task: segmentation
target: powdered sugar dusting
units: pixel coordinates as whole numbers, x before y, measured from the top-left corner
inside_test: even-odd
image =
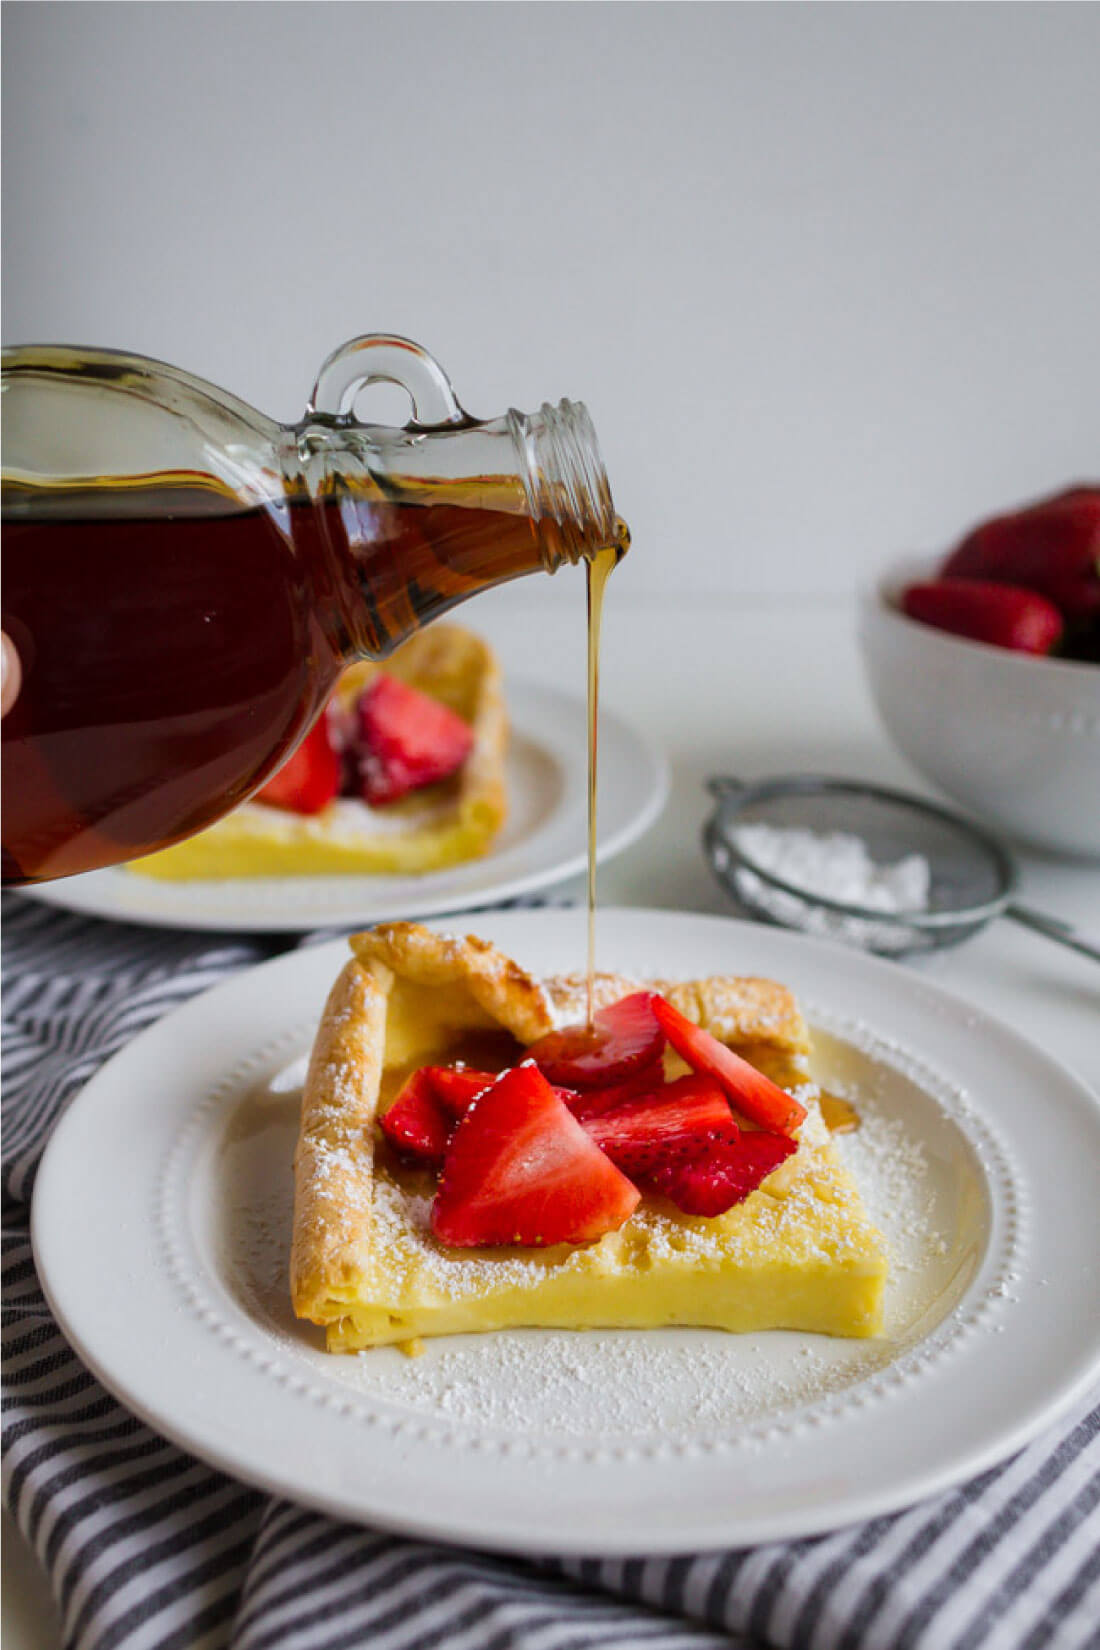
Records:
[[[249,802],[241,805],[237,813],[270,839],[298,841],[315,837],[321,840],[342,840],[356,845],[376,839],[408,836],[413,832],[451,823],[457,816],[458,808],[454,797],[440,799],[434,795],[430,799],[413,797],[386,807],[372,807],[358,798],[340,797],[329,803],[322,814],[311,818],[292,814],[261,803]]]
[[[901,1121],[866,1110],[860,1129],[837,1138],[838,1153],[861,1189],[865,1203],[887,1240],[894,1272],[922,1273],[935,1258],[947,1254],[947,1241],[940,1230],[925,1151],[919,1141],[909,1138]],[[858,1102],[858,1096],[842,1096]]]
[[[807,1342],[780,1359],[775,1336],[741,1337],[733,1356],[727,1338],[681,1329],[672,1343],[644,1333],[589,1332],[582,1335],[526,1331],[482,1338],[474,1354],[464,1340],[430,1344],[424,1356],[400,1367],[397,1383],[370,1381],[379,1395],[425,1407],[461,1425],[524,1434],[534,1429],[559,1436],[590,1437],[596,1432],[615,1438],[676,1437],[688,1429],[695,1435],[726,1431],[732,1423],[752,1421],[843,1389],[862,1373],[882,1367],[887,1357],[877,1343],[857,1343],[864,1349],[845,1368]]]

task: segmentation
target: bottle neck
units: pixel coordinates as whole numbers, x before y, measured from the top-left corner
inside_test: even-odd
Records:
[[[381,658],[420,627],[471,596],[525,574],[593,559],[606,545],[623,544],[592,424],[583,406],[565,401],[528,416],[513,410],[497,421],[452,427],[388,429],[341,418],[314,418],[287,433],[284,467],[290,498],[299,501],[294,539],[303,547],[309,538],[320,602],[328,614],[326,625],[346,654]]]
[[[525,415],[513,409],[505,416],[517,458],[517,473],[525,492],[527,513],[538,531],[545,569],[553,572],[564,560],[574,565],[582,559],[591,560],[602,549],[616,543],[617,523],[610,489],[592,422],[583,404],[563,400],[555,407],[545,402],[537,414]]]

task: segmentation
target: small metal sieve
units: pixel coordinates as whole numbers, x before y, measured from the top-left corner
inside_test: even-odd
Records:
[[[1017,871],[1009,849],[979,826],[929,801],[867,783],[801,774],[748,784],[730,777],[715,777],[706,782],[718,805],[703,829],[703,846],[718,881],[746,913],[761,920],[842,941],[884,955],[898,957],[960,943],[1002,914],[1099,962],[1100,948],[1071,924],[1019,903],[1015,898]],[[752,854],[751,835],[740,829],[750,825],[860,838],[876,866],[889,866],[915,853],[927,860],[930,876],[926,908],[909,910],[881,909],[840,901],[782,877]]]

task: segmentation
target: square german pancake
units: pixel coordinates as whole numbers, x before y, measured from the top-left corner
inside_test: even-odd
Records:
[[[584,978],[564,975],[539,981],[483,939],[442,935],[414,924],[394,923],[351,937],[352,955],[331,990],[315,1040],[304,1090],[295,1166],[295,1196],[290,1284],[295,1313],[325,1327],[329,1351],[349,1351],[429,1337],[525,1326],[563,1328],[697,1326],[733,1331],[788,1329],[867,1337],[879,1331],[888,1266],[884,1240],[867,1219],[858,1190],[840,1161],[817,1108],[806,1025],[790,991],[771,981],[729,975],[682,983],[650,982],[676,1009],[800,1100],[807,1109],[791,1154],[743,1201],[716,1217],[688,1215],[658,1196],[644,1196],[624,1224],[589,1243],[452,1249],[435,1238],[431,1223],[433,1176],[392,1153],[377,1124],[413,1070],[453,1062],[498,1072],[524,1061],[526,1049],[555,1028],[584,1018]],[[595,1006],[615,1003],[640,985],[618,976],[598,975]],[[668,1075],[686,1068],[669,1052]]]

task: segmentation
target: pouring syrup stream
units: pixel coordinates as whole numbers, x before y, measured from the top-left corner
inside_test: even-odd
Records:
[[[603,602],[606,583],[611,572],[625,554],[630,544],[630,534],[625,522],[618,517],[614,542],[600,551],[586,566],[587,608],[587,722],[588,744],[587,801],[588,812],[586,1024],[592,1029],[594,1021],[597,790],[598,764],[599,658]]]

